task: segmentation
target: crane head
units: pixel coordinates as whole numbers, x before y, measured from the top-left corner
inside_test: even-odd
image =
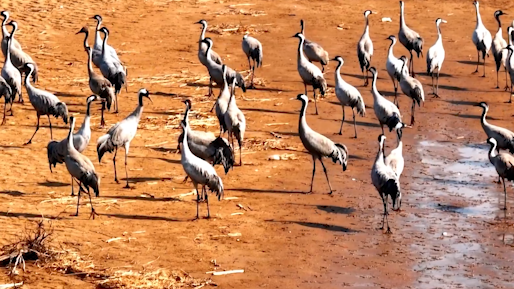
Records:
[[[6,24],[9,25],[13,27],[13,31],[17,31],[18,27],[17,22],[15,21],[11,21],[8,23]]]
[[[204,40],[201,41],[205,43],[210,47],[212,47],[213,43],[212,39],[210,37],[206,37]]]
[[[100,22],[98,23],[102,22],[102,20],[103,20],[101,16],[97,14],[98,15],[93,16],[92,19],[94,19],[98,22]]]
[[[86,102],[89,103],[93,101],[94,101],[98,100],[98,96],[96,95],[91,95],[87,98]]]
[[[398,190],[397,194],[393,194],[391,195],[392,203],[392,210],[395,211],[399,211],[401,207],[401,203],[402,195],[400,190]]]
[[[473,6],[474,4],[477,8],[479,6],[479,2],[476,0],[473,2]]]
[[[190,99],[186,99],[182,102],[186,105],[186,107],[190,109],[192,108],[192,104]]]
[[[489,108],[488,107],[488,104],[485,102],[481,102],[475,105],[476,106],[481,107],[485,109]]]
[[[495,146],[497,145],[497,141],[493,138],[488,138],[487,143],[491,145],[491,146]]]
[[[297,100],[299,100],[303,102],[308,102],[308,97],[306,95],[302,94],[298,94],[297,96]]]
[[[7,20],[9,17],[9,12],[7,11],[3,11],[1,13],[0,11],[0,15],[5,19],[3,20]]]
[[[199,20],[200,21],[193,23],[196,24],[202,24],[203,26],[207,26],[207,21],[203,19]]]
[[[367,17],[371,14],[372,14],[374,13],[370,10],[366,10],[365,12],[364,10],[364,16]]]
[[[89,31],[89,30],[88,26],[85,26],[80,29],[82,30],[79,30],[76,34],[84,33],[88,33]]]
[[[443,19],[439,18],[437,18],[435,22],[436,22],[437,26],[438,25],[441,23],[447,23],[447,21]]]
[[[394,42],[396,39],[397,38],[393,35],[391,35],[387,38],[386,39],[386,40],[390,40]]]
[[[341,64],[345,63],[344,62],[343,58],[341,56],[337,56],[331,60],[336,61],[337,61]]]
[[[294,37],[301,39],[305,38],[304,37],[302,33],[297,33],[293,36],[292,37],[292,38],[296,38]]]
[[[109,35],[109,31],[106,27],[102,27],[102,28],[98,30],[101,32],[103,32],[107,37]]]

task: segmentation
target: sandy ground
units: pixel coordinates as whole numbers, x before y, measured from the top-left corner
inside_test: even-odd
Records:
[[[490,122],[512,129],[511,104],[505,104],[509,94],[496,87],[493,58],[487,58],[487,78],[473,75],[476,53],[470,38],[476,22],[472,1],[407,1],[406,8],[407,24],[425,38],[425,53],[437,38],[434,21],[440,16],[449,22],[441,26],[447,55],[440,83],[440,99],[429,98],[417,114],[416,127],[404,131],[406,167],[402,177],[404,195],[402,211],[389,216],[394,235],[384,235],[379,229],[383,205],[369,178],[375,157],[380,129],[372,109],[373,100],[369,87],[363,87],[355,49],[364,27],[363,10],[370,9],[379,14],[369,16],[375,51],[372,63],[379,71],[378,89],[390,97],[394,88],[384,69],[389,35],[398,33],[399,11],[398,1],[254,1],[250,4],[233,1],[65,1],[6,1],[1,4],[20,25],[18,39],[40,66],[40,81],[36,86],[56,93],[81,123],[85,112],[85,98],[90,95],[82,37],[75,34],[84,24],[95,25],[90,17],[100,13],[111,32],[109,41],[129,68],[129,91],[120,95],[120,114],[107,114],[107,128],[99,129],[99,104],[94,104],[92,144],[84,153],[93,160],[102,179],[101,196],[93,201],[100,217],[89,221],[89,208],[84,201],[79,217],[72,217],[76,200],[70,196],[69,176],[62,164],[50,174],[45,150],[50,137],[47,118],[31,145],[23,146],[35,129],[36,115],[30,103],[14,105],[14,114],[0,130],[0,228],[0,246],[9,243],[43,216],[52,221],[54,242],[76,252],[94,264],[94,268],[184,271],[199,279],[210,279],[222,288],[510,288],[513,256],[512,203],[508,203],[507,217],[503,219],[503,188],[493,183],[496,174],[487,159],[487,147],[479,119],[481,109],[472,105],[485,100],[490,104]],[[245,164],[224,175],[225,196],[238,198],[211,203],[212,219],[192,221],[196,208],[191,191],[191,183],[182,184],[185,174],[175,151],[184,98],[193,100],[193,129],[217,131],[215,116],[208,112],[214,99],[205,98],[208,72],[197,60],[197,42],[201,27],[192,23],[204,18],[214,29],[242,27],[239,31],[209,32],[215,48],[228,65],[247,74],[247,63],[241,48],[241,38],[246,28],[264,44],[264,68],[256,70],[260,85],[244,94],[238,91],[238,104],[246,115],[248,131],[243,156]],[[312,105],[306,118],[312,128],[349,148],[350,156],[348,171],[330,163],[327,167],[336,193],[330,197],[322,170],[316,174],[314,194],[308,195],[311,172],[311,157],[305,152],[296,132],[300,103],[294,98],[304,90],[296,69],[297,40],[290,37],[299,31],[299,19],[306,20],[306,36],[322,45],[332,56],[341,55],[346,60],[342,71],[344,79],[359,88],[368,107],[366,117],[357,119],[359,138],[354,140],[351,122],[344,123],[343,136],[336,135],[342,111],[333,92],[335,62],[331,62],[324,74],[331,88],[327,98],[319,103],[320,115],[314,117]],[[147,104],[129,155],[129,190],[114,182],[111,154],[98,164],[94,143],[110,126],[130,113],[137,105],[136,93],[141,86],[151,91],[154,104]],[[25,288],[95,288],[98,280],[29,266]],[[492,15],[497,8],[511,13],[514,4],[507,0],[481,3],[482,18],[492,33],[498,29]],[[427,94],[431,91],[430,78],[425,75],[425,59],[415,59],[415,68]],[[59,120],[53,120],[55,140],[65,138],[68,128]],[[244,269],[246,273],[211,277],[206,271]],[[406,121],[410,116],[410,101],[402,95],[399,105]],[[273,154],[290,154],[291,160],[268,161]],[[395,146],[394,134],[388,134],[387,150]],[[395,50],[396,57],[408,53],[399,43]],[[122,151],[117,171],[123,175]],[[392,17],[393,23],[381,22],[381,17]],[[8,283],[7,270],[0,280]],[[123,239],[106,243],[117,236]]]

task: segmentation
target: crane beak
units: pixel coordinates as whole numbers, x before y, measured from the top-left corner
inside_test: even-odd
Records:
[[[447,23],[447,21],[445,20],[440,21],[443,23]]]
[[[153,105],[153,100],[151,99],[149,95],[144,96],[149,99]]]

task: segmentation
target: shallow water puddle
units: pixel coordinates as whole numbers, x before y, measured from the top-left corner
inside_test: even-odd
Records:
[[[419,166],[419,171],[412,173],[412,182],[405,184],[406,196],[404,200],[414,207],[415,214],[407,217],[406,226],[414,229],[414,236],[416,240],[412,246],[417,256],[413,270],[421,274],[414,288],[496,288],[507,285],[506,278],[510,274],[508,268],[500,269],[502,260],[490,253],[504,242],[489,239],[485,242],[486,235],[483,231],[487,223],[498,216],[503,217],[503,211],[497,209],[503,205],[503,187],[492,182],[498,179],[496,171],[488,161],[488,145],[469,145],[423,141],[416,147],[423,166]],[[513,189],[509,186],[508,191]]]

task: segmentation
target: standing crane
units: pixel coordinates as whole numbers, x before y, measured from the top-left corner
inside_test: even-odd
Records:
[[[51,139],[53,139],[52,124],[51,126],[50,114],[56,118],[61,117],[66,125],[68,122],[68,109],[65,103],[60,101],[55,95],[49,92],[33,87],[30,82],[29,78],[34,71],[34,66],[30,63],[25,65],[30,73],[25,75],[25,85],[29,99],[37,114],[37,125],[36,129],[34,133],[30,139],[26,144],[31,144],[33,138],[36,134],[39,129],[40,123],[40,117],[46,115],[48,118],[51,135]]]
[[[399,40],[402,45],[409,51],[410,55],[410,60],[408,68],[412,76],[415,77],[413,56],[412,51],[414,50],[417,54],[418,59],[421,53],[422,58],[423,56],[423,40],[419,34],[413,30],[408,27],[405,22],[404,9],[404,2],[400,0],[400,7],[401,11],[400,18],[400,29],[398,35]]]
[[[398,178],[399,179],[400,178],[404,168],[403,148],[402,135],[402,129],[398,129],[397,132],[397,147],[392,150],[391,151],[385,158],[384,160],[385,164],[391,168]]]
[[[73,144],[76,150],[81,153],[86,149],[89,144],[91,138],[90,115],[90,107],[92,102],[98,100],[98,98],[96,95],[92,95],[87,98],[87,108],[85,117],[81,127],[78,132],[73,134]],[[47,155],[49,164],[49,168],[52,173],[52,165],[55,169],[57,163],[63,163],[67,154],[67,138],[60,141],[50,141],[47,146]],[[72,176],[72,196],[74,196],[73,180]]]
[[[491,45],[493,55],[495,60],[496,67],[497,81],[497,88],[499,88],[499,71],[502,65],[505,69],[506,85],[504,90],[508,90],[509,86],[508,85],[508,80],[506,62],[508,52],[504,49],[507,47],[507,43],[503,37],[500,16],[506,14],[501,10],[497,10],[494,14],[495,18],[498,23],[498,30],[495,35],[492,41],[492,47]]]
[[[7,22],[9,18],[9,12],[7,11],[2,11],[0,14],[3,18],[1,25],[2,33],[1,49],[4,56],[5,57],[7,53],[8,43],[8,38],[10,35],[6,27]],[[12,46],[17,49],[21,50],[22,48],[20,44],[17,40],[13,38],[12,41]]]
[[[321,72],[324,72],[324,66],[328,64],[329,60],[329,56],[327,51],[326,51],[318,44],[307,39],[304,39],[304,41],[302,45],[303,49],[304,52],[309,62],[318,62],[321,64],[322,68]],[[301,34],[304,35],[305,24],[303,20],[300,21],[301,27]]]
[[[206,190],[206,186],[211,192],[215,192],[218,200],[222,200],[224,193],[224,187],[221,178],[218,176],[214,167],[204,160],[196,156],[190,151],[188,143],[188,131],[185,124],[182,122],[183,134],[183,138],[181,152],[181,163],[186,174],[192,181],[196,191],[197,197],[197,213],[196,218],[199,219],[199,212],[200,194],[198,190],[198,185],[202,185],[202,198],[205,198],[207,205],[207,212],[208,210],[207,218],[210,218],[210,214],[208,194]]]
[[[481,117],[481,125],[484,131],[488,138],[494,138],[497,143],[497,150],[501,149],[508,150],[512,154],[514,154],[514,132],[511,131],[505,128],[490,124],[486,118],[489,108],[488,104],[485,102],[481,102],[477,105],[483,109]]]
[[[432,88],[434,97],[439,97],[438,92],[438,88],[439,74],[443,64],[445,56],[445,52],[442,41],[442,36],[440,28],[440,23],[447,23],[447,21],[439,18],[435,21],[436,25],[438,36],[437,40],[433,46],[429,48],[426,59],[427,63],[427,74],[431,76],[432,82]],[[434,88],[434,75],[437,68],[436,86]]]
[[[407,96],[412,99],[411,114],[411,127],[415,122],[415,108],[417,102],[418,106],[420,108],[420,103],[425,101],[423,87],[420,81],[410,76],[402,67],[402,75],[399,84],[402,91]],[[405,67],[408,61],[405,56],[401,57]]]
[[[249,69],[252,76],[251,81],[249,88],[254,88],[254,80],[255,68],[262,66],[263,52],[262,45],[259,40],[246,34],[244,34],[242,42],[242,48],[248,59]],[[252,59],[253,65],[250,63],[250,59]]]
[[[403,125],[400,112],[397,106],[393,103],[380,94],[378,90],[376,85],[378,73],[374,67],[372,67],[368,70],[372,73],[373,80],[372,81],[372,93],[374,100],[374,106],[373,106],[375,114],[379,122],[382,129],[382,134],[384,134],[384,124],[388,126],[390,133],[393,129],[395,130],[400,129]]]
[[[119,62],[122,63],[117,54],[116,50],[108,44],[103,42],[100,35],[101,25],[103,20],[101,16],[100,15],[96,15],[91,18],[94,19],[98,22],[97,23],[95,31],[95,40],[93,48],[93,55],[97,54],[100,55],[102,54],[103,48],[105,45],[105,52],[111,57],[115,59]]]
[[[31,63],[34,68],[32,72],[32,77],[34,82],[37,82],[38,78],[38,69],[37,65],[33,59],[26,53],[20,48],[15,45],[13,45],[10,50],[10,56],[12,64],[21,72],[27,74],[30,72],[26,65]],[[7,24],[12,26],[14,30],[10,33],[13,34],[18,30],[18,25],[16,21],[11,21]],[[24,102],[21,98],[19,102]]]
[[[215,103],[215,109],[216,115],[220,125],[220,137],[228,130],[225,123],[225,115],[228,108],[230,98],[231,94],[227,80],[226,69],[226,65],[222,64],[223,83],[223,87],[218,98]]]
[[[336,96],[341,104],[343,113],[339,135],[342,135],[342,130],[343,124],[345,120],[345,106],[350,106],[353,114],[354,128],[355,134],[355,138],[357,138],[355,111],[356,110],[359,115],[363,117],[365,116],[365,106],[364,101],[359,91],[355,87],[348,83],[343,80],[340,74],[340,70],[344,63],[344,59],[340,56],[336,56],[333,60],[338,61],[338,65],[335,72],[335,81],[336,79],[335,90]]]
[[[505,210],[505,214],[506,216],[507,204],[507,198],[505,178],[509,181],[514,181],[514,158],[511,154],[505,153],[497,153],[497,144],[496,139],[490,138],[486,141],[491,145],[488,155],[489,159],[491,163],[495,168],[499,176],[503,183],[504,191],[504,206],[503,210]]]
[[[484,69],[484,73],[482,77],[485,77],[485,55],[490,56],[488,54],[492,44],[492,38],[490,33],[487,29],[483,24],[481,18],[479,10],[479,1],[474,1],[473,3],[476,9],[476,26],[473,32],[472,36],[472,40],[477,50],[477,67],[474,73],[478,73],[478,69],[480,62],[480,53],[482,53],[483,65]]]
[[[297,97],[302,103],[299,120],[299,135],[302,143],[312,157],[313,161],[313,167],[310,191],[308,193],[313,193],[313,184],[316,167],[316,160],[320,161],[324,171],[330,190],[329,194],[334,193],[328,177],[327,170],[323,162],[323,157],[331,158],[333,162],[341,164],[343,171],[346,171],[348,159],[348,150],[346,146],[342,144],[332,142],[331,140],[315,131],[310,128],[307,123],[305,114],[307,109],[308,101],[308,97],[300,93]]]
[[[244,115],[242,111],[237,106],[234,93],[232,91],[229,101],[226,113],[224,114],[225,124],[227,128],[229,143],[230,141],[234,149],[234,138],[236,138],[239,147],[240,159],[239,165],[242,166],[242,147],[244,140],[244,136],[246,129],[246,120]]]
[[[138,105],[134,111],[127,117],[110,128],[108,132],[97,140],[97,150],[99,162],[101,162],[102,157],[106,152],[110,153],[114,151],[113,163],[114,167],[115,182],[119,183],[117,176],[116,165],[116,158],[118,147],[124,147],[125,151],[125,160],[126,182],[125,188],[129,188],[128,173],[127,166],[130,143],[136,134],[138,125],[143,111],[143,97],[147,98],[152,102],[148,92],[144,87],[138,91]]]
[[[12,93],[11,97],[13,101],[18,94],[21,103],[23,102],[22,93],[22,79],[20,71],[12,64],[11,59],[11,53],[10,53],[12,45],[12,41],[14,36],[15,30],[14,30],[8,38],[8,46],[4,64],[1,72],[1,76],[7,83],[10,87]],[[11,103],[11,113],[12,111],[12,101]]]
[[[70,118],[70,128],[67,140],[67,153],[65,159],[65,163],[68,171],[72,177],[72,187],[74,178],[79,184],[79,190],[77,204],[77,210],[75,216],[78,216],[79,206],[81,191],[83,191],[89,195],[91,210],[90,218],[94,219],[97,214],[94,209],[91,198],[90,187],[98,198],[100,192],[99,188],[100,182],[100,178],[96,172],[93,164],[88,157],[83,155],[75,149],[73,141],[73,132],[75,123],[75,119],[72,115]]]
[[[315,65],[308,61],[304,54],[303,50],[305,38],[302,33],[296,33],[293,37],[299,38],[298,52],[297,61],[297,67],[299,74],[303,81],[305,90],[305,95],[307,95],[307,85],[312,85],[313,89],[313,94],[315,103],[316,115],[318,115],[317,101],[316,94],[316,89],[319,89],[321,96],[322,94],[323,98],[327,90],[327,83],[325,79],[321,70]]]
[[[207,48],[207,44],[203,41],[205,38],[205,33],[207,29],[208,25],[207,21],[202,19],[194,24],[201,24],[202,26],[202,30],[200,35],[198,51],[198,57],[201,63],[205,66],[207,66],[206,56]],[[211,50],[211,60],[212,60],[218,64],[221,65],[223,64],[221,58],[215,51]]]
[[[395,97],[394,102],[396,105],[397,101],[397,95],[398,85],[402,72],[403,63],[400,59],[395,57],[393,53],[393,48],[397,41],[395,36],[394,35],[390,35],[387,39],[391,40],[391,43],[389,47],[387,60],[386,63],[386,69],[393,83],[395,93]],[[407,73],[409,73],[408,70]]]
[[[371,59],[373,55],[373,44],[369,35],[369,21],[368,17],[373,12],[367,9],[364,13],[365,21],[366,19],[365,28],[363,34],[360,39],[357,46],[357,53],[361,70],[363,74],[364,82],[364,86],[368,86],[368,70],[370,66]],[[365,77],[364,75],[365,72]]]
[[[371,171],[371,176],[372,182],[379,194],[382,200],[384,208],[384,212],[381,229],[384,229],[384,220],[387,220],[387,234],[392,234],[388,222],[388,217],[387,204],[389,196],[391,197],[393,207],[391,208],[395,211],[399,210],[401,206],[401,200],[402,196],[400,187],[399,178],[390,166],[387,166],[384,161],[384,144],[386,137],[382,134],[378,137],[379,147],[376,159]]]
[[[14,97],[12,97],[12,91],[10,86],[1,75],[0,77],[0,97],[4,96],[5,101],[4,110],[4,114],[3,119],[1,124],[2,126],[5,122],[6,118],[6,111],[7,105],[9,102],[10,106],[11,115],[13,115],[12,110],[12,104],[14,100]]]

